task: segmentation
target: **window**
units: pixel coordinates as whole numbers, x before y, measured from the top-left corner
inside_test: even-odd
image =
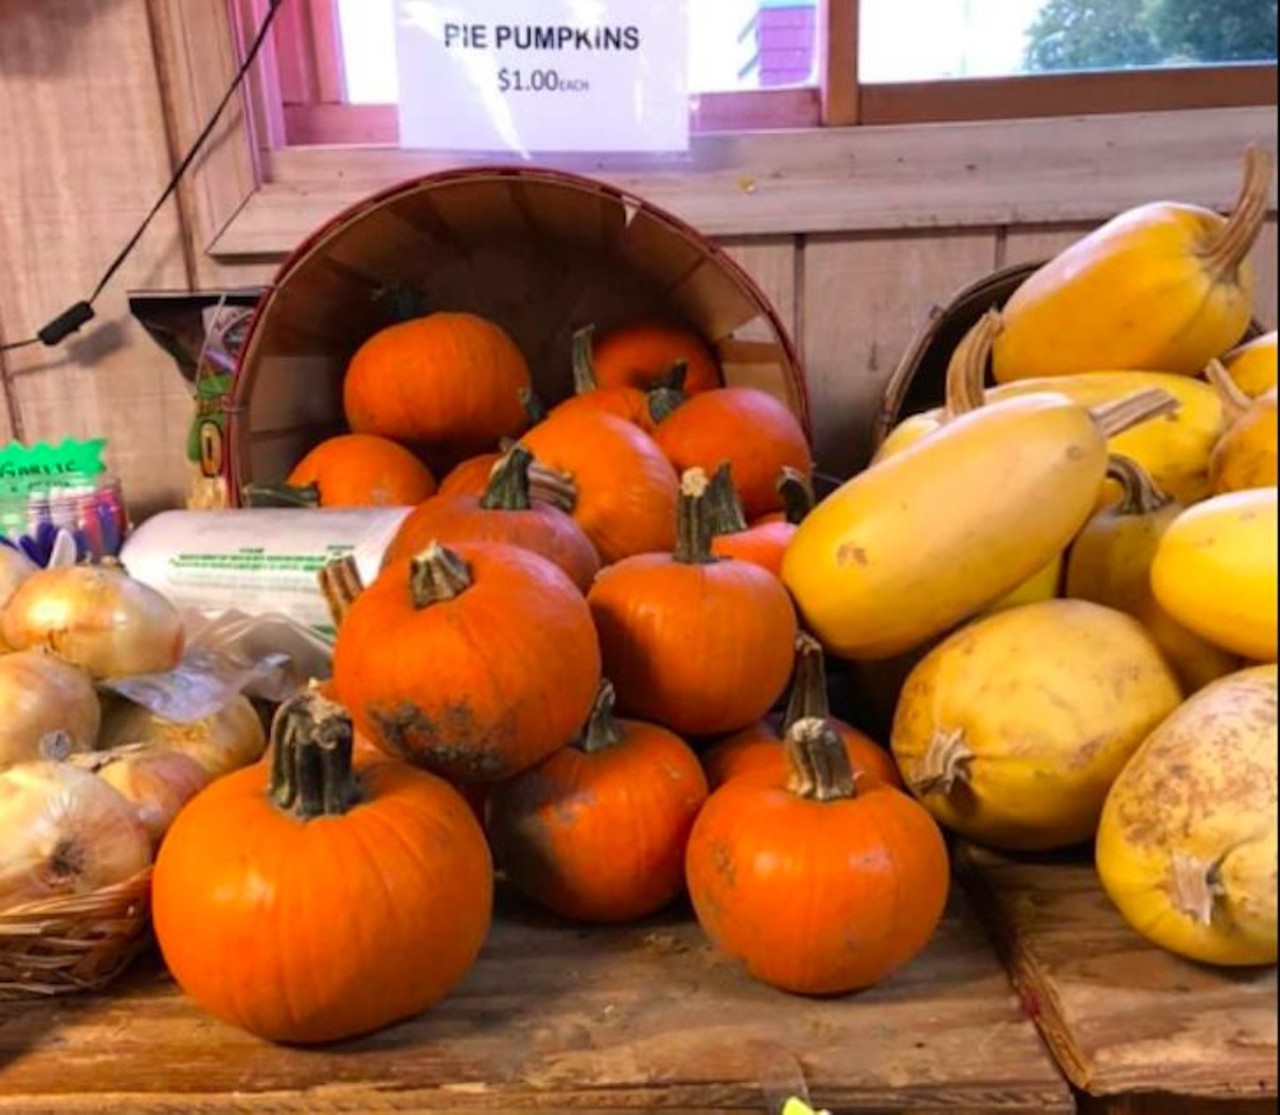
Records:
[[[689,0],[692,129],[696,132],[1043,116],[1276,103],[1276,0]],[[349,144],[394,145],[397,141],[394,0],[288,0],[276,23],[274,69],[259,85],[279,117],[280,145]],[[260,13],[265,0],[237,0],[241,8]],[[248,33],[254,20],[242,13],[241,26]]]

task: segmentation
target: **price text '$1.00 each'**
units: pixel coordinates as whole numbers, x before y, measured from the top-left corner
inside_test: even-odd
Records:
[[[524,69],[503,67],[498,72],[498,90],[503,93],[586,93],[590,88],[590,84],[587,80],[564,75],[555,69]]]

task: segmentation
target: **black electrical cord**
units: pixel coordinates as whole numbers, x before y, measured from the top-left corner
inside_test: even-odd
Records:
[[[93,304],[130,254],[155,216],[174,192],[188,168],[213,131],[225,108],[239,88],[262,46],[274,17],[285,0],[270,0],[270,6],[234,79],[204,127],[174,171],[165,189],[123,248],[106,269],[89,297],[72,305],[38,331],[36,336],[13,342],[0,344],[0,352],[14,350],[37,344],[52,347],[77,331],[94,317]]]

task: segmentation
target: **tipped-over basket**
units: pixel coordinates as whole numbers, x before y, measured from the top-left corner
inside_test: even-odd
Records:
[[[785,401],[809,431],[808,399],[795,348],[775,309],[751,278],[724,250],[672,215],[635,195],[587,177],[548,169],[500,166],[457,169],[414,179],[367,198],[318,228],[283,264],[257,304],[240,357],[222,464],[227,490],[238,504],[247,485],[279,483],[308,448],[344,427],[341,380],[351,355],[368,336],[392,320],[388,290],[409,291],[425,309],[475,312],[504,327],[526,356],[538,399],[550,406],[572,391],[571,340],[577,329],[590,324],[601,330],[639,318],[659,317],[693,326],[717,352],[727,384],[757,386]]]
[[[71,993],[99,990],[117,978],[150,941],[150,891],[152,870],[149,866],[128,879],[91,892],[41,900],[0,911],[0,1001],[44,998]]]

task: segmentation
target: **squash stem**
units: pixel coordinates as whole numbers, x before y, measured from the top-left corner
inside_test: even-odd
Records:
[[[1252,398],[1241,389],[1222,362],[1216,358],[1211,360],[1205,370],[1205,377],[1217,394],[1227,414],[1228,425],[1232,424],[1246,413],[1252,404]]]
[[[487,486],[480,500],[480,507],[489,510],[522,511],[531,509],[530,490],[530,469],[534,458],[528,449],[520,445],[515,445],[494,465]]]
[[[949,420],[982,408],[985,400],[984,386],[987,367],[995,340],[1004,326],[998,309],[991,309],[984,314],[965,335],[953,353],[946,376],[945,418]]]
[[[1105,437],[1110,438],[1154,418],[1174,413],[1180,408],[1176,398],[1161,388],[1150,388],[1135,392],[1113,401],[1090,408],[1090,412]]]
[[[246,484],[242,489],[245,505],[251,508],[316,508],[320,506],[321,497],[318,485],[314,483],[306,485],[291,485],[282,483],[273,485],[263,484]]]
[[[783,739],[790,765],[789,792],[811,801],[826,802],[850,799],[857,796],[856,779],[843,744],[833,727],[825,720],[815,717],[805,717],[793,724]]]
[[[963,728],[950,731],[936,731],[911,780],[912,788],[922,797],[935,793],[950,795],[957,784],[967,784],[970,778],[969,767],[974,758],[974,753],[966,746]]]
[[[1198,925],[1207,926],[1211,924],[1217,899],[1224,894],[1217,863],[1211,863],[1175,852],[1170,861],[1169,887],[1171,903],[1179,912],[1195,921]]]
[[[528,468],[529,496],[550,504],[567,514],[571,513],[576,505],[578,493],[576,484],[571,475],[532,460]],[[495,472],[500,466],[501,461],[493,467]]]
[[[1163,491],[1139,463],[1121,454],[1111,454],[1108,459],[1107,476],[1122,487],[1122,498],[1115,510],[1118,514],[1127,516],[1154,514],[1173,503],[1172,497]]]
[[[782,721],[782,727],[784,735],[800,720],[808,718],[827,719],[830,714],[824,655],[821,645],[813,636],[802,631],[796,638],[795,668],[787,706]]]
[[[598,385],[594,369],[593,356],[593,349],[595,325],[588,325],[576,330],[572,337],[572,354],[571,359],[575,395],[587,394],[597,389]]]
[[[783,502],[785,521],[793,525],[798,525],[805,519],[816,503],[816,498],[811,482],[805,474],[791,466],[783,466],[775,487]]]
[[[1258,146],[1251,143],[1245,152],[1245,167],[1243,184],[1236,206],[1215,240],[1209,244],[1203,254],[1206,263],[1216,279],[1220,280],[1235,274],[1251,252],[1265,221],[1271,177],[1270,157]]]
[[[730,462],[724,461],[712,474],[703,497],[703,509],[710,522],[710,529],[713,537],[745,531],[748,526],[739,496],[732,480]]]
[[[606,750],[621,743],[624,737],[622,729],[614,715],[616,696],[613,684],[605,678],[601,684],[585,730],[576,745],[587,754],[592,754]]]
[[[352,768],[354,731],[349,714],[313,687],[280,705],[272,724],[271,739],[272,757],[269,781],[269,795],[275,804],[302,820],[344,814],[361,799],[360,788]]]
[[[677,360],[665,375],[661,377],[647,393],[646,404],[650,419],[655,425],[666,419],[684,403],[686,398],[685,385],[688,368],[687,360]]]
[[[354,603],[365,588],[354,557],[349,554],[326,563],[317,574],[320,590],[326,601],[335,629],[340,629]]]
[[[470,570],[464,558],[433,540],[427,548],[411,560],[409,584],[413,607],[419,609],[456,598],[468,589],[472,583]]]
[[[696,467],[686,470],[682,476],[677,507],[677,524],[674,560],[683,564],[711,564],[720,559],[710,551],[714,535],[711,518],[706,502],[707,493],[710,483],[704,470]]]

